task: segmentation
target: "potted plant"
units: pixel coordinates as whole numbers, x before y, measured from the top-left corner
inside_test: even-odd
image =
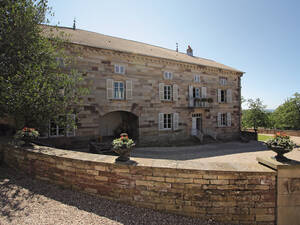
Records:
[[[130,153],[135,145],[134,141],[133,140],[128,138],[128,134],[126,133],[121,133],[120,138],[114,139],[112,144],[113,146],[113,151],[120,155],[119,156],[116,160],[118,162],[125,162],[129,161]]]
[[[38,138],[39,134],[39,132],[33,128],[24,127],[22,130],[17,131],[16,135],[13,137],[17,140],[20,140],[24,142],[22,145],[23,146],[28,146],[26,147],[32,146],[31,143],[34,139]]]
[[[287,161],[289,160],[285,157],[283,155],[293,150],[296,146],[296,144],[290,140],[290,137],[282,133],[276,133],[275,137],[272,139],[266,142],[267,147],[277,153],[276,157],[275,155],[276,160],[281,161]]]

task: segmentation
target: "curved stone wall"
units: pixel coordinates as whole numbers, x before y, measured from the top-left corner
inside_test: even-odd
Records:
[[[206,219],[210,218],[232,224],[275,224],[276,172],[215,171],[211,170],[187,169],[178,168],[173,161],[163,160],[165,162],[142,159],[136,159],[139,165],[133,166],[114,164],[115,157],[48,148],[22,149],[7,146],[1,149],[4,153],[4,160],[9,166],[14,167],[36,178],[80,191],[138,206],[189,216],[200,217]]]

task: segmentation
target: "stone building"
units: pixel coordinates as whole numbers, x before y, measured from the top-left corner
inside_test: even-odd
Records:
[[[76,62],[71,67],[77,69],[84,77],[84,86],[89,87],[91,93],[84,97],[84,109],[76,115],[77,125],[76,130],[68,135],[82,136],[107,137],[117,136],[121,131],[126,131],[140,143],[178,141],[185,140],[194,136],[201,140],[207,135],[215,139],[234,139],[239,136],[241,111],[241,80],[242,72],[214,61],[194,56],[192,48],[188,46],[187,53],[180,52],[139,42],[114,37],[78,29],[59,27],[55,32],[63,32],[69,36],[66,51],[72,55],[79,54],[76,58]],[[59,129],[54,123],[50,128],[50,136],[60,136]],[[45,33],[49,32],[50,27],[45,27]]]

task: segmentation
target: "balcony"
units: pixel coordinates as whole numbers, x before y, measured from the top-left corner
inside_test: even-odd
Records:
[[[205,98],[193,97],[189,99],[189,107],[196,108],[209,108],[211,107],[212,99],[210,98]]]

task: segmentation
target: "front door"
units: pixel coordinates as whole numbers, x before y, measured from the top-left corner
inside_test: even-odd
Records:
[[[194,135],[198,135],[201,131],[202,133],[202,115],[200,114],[193,114],[192,117],[192,127],[191,134]]]

